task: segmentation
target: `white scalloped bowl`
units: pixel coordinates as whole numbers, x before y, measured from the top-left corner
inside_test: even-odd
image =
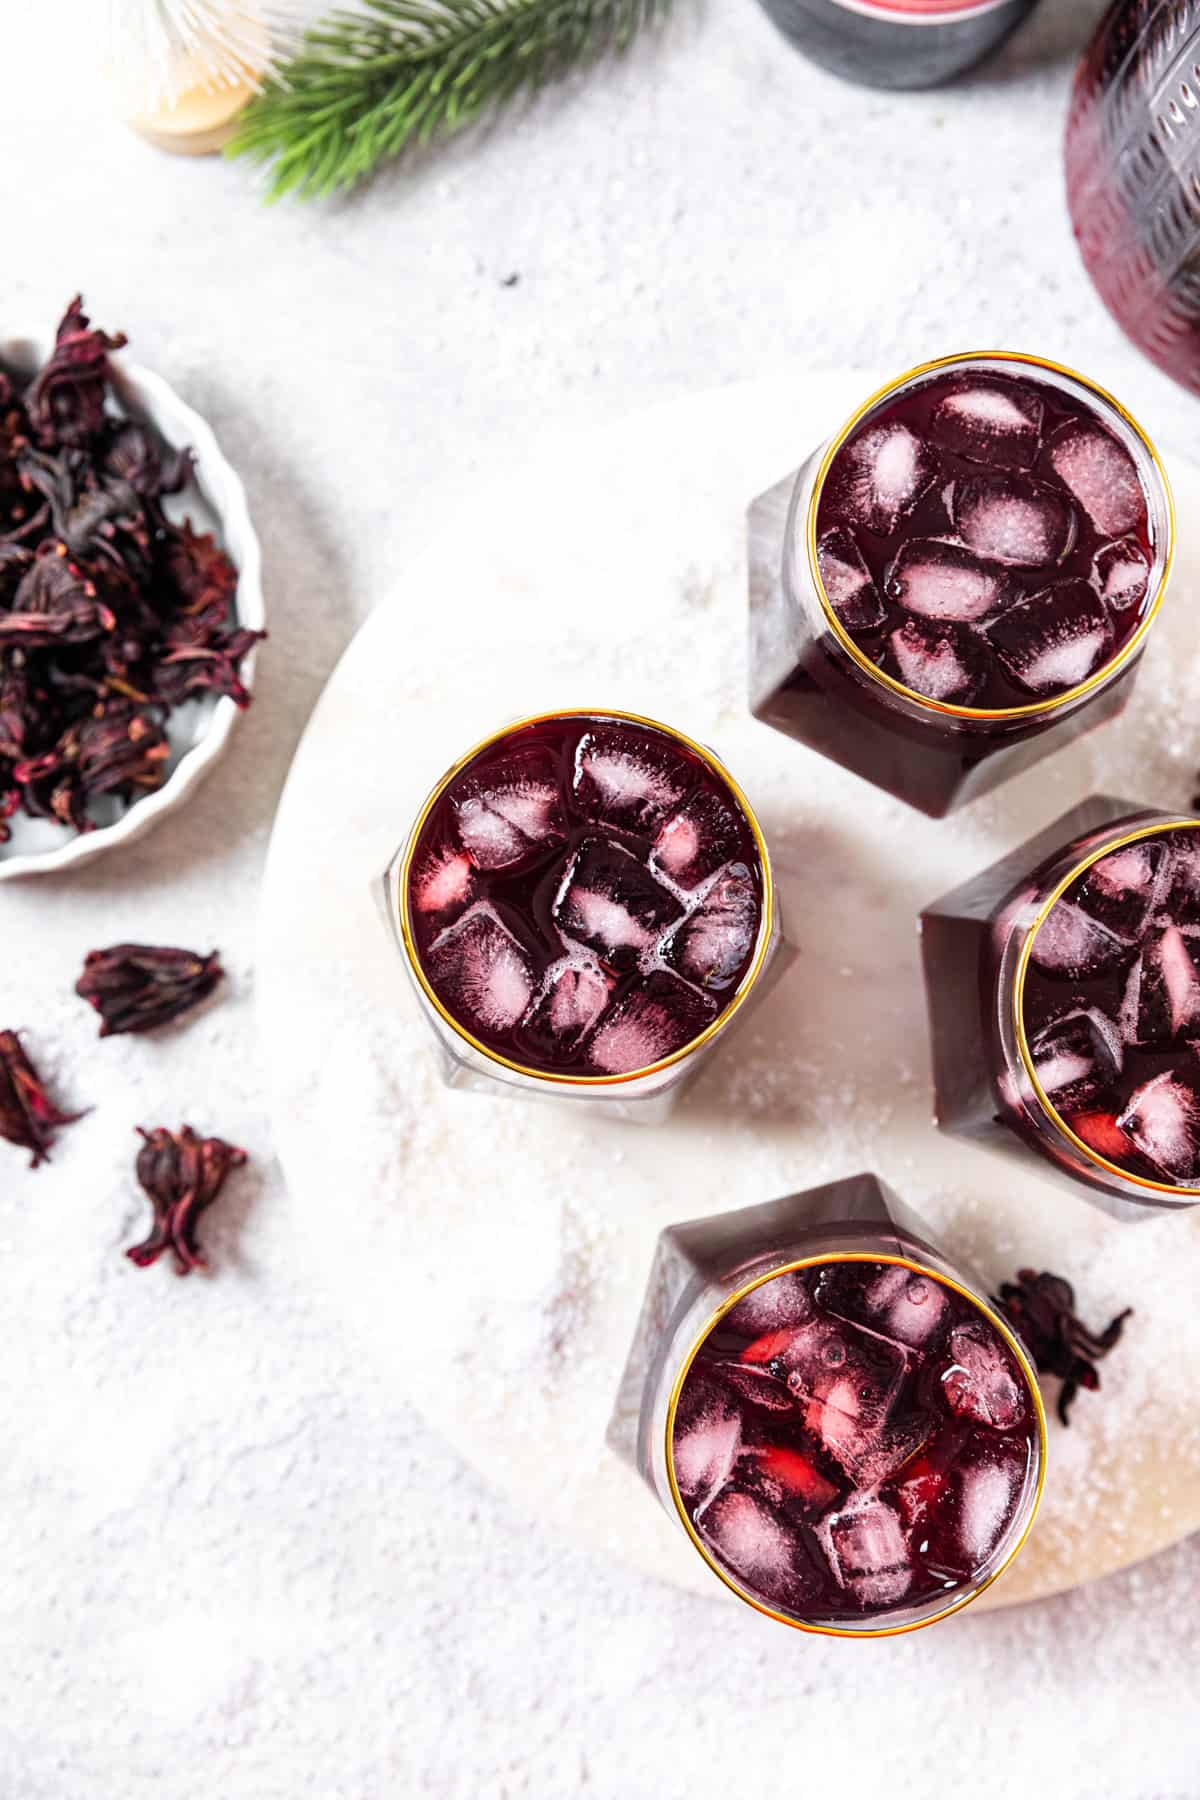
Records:
[[[94,803],[95,829],[82,833],[19,813],[10,820],[11,838],[0,846],[0,879],[63,871],[133,842],[188,799],[223,754],[241,710],[230,697],[203,696],[172,710],[165,724],[170,750],[167,779],[160,788],[128,805],[105,798]],[[210,426],[159,376],[115,355],[112,385],[122,413],[151,422],[170,446],[192,448],[194,463],[193,481],[183,493],[166,499],[165,509],[172,520],[190,516],[199,531],[212,531],[238,568],[235,612],[240,626],[261,631],[265,625],[260,546],[249,516],[244,487],[220,449]],[[49,353],[49,342],[24,339],[0,340],[0,365],[19,374],[33,373]],[[253,687],[255,656],[253,650],[241,663],[241,678],[248,691]]]

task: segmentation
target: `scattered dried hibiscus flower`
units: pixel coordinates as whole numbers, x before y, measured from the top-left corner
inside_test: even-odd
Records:
[[[126,1255],[141,1268],[152,1264],[168,1249],[174,1253],[176,1274],[185,1275],[195,1268],[208,1266],[195,1237],[200,1214],[217,1199],[231,1170],[247,1162],[246,1152],[218,1138],[201,1138],[186,1124],[177,1133],[161,1128],[148,1131],[139,1128],[143,1143],[136,1160],[136,1175],[153,1208],[153,1222],[148,1238],[127,1250]]]
[[[1016,1283],[1004,1282],[994,1301],[1016,1328],[1033,1355],[1039,1372],[1058,1376],[1062,1382],[1057,1409],[1063,1425],[1069,1424],[1069,1409],[1079,1389],[1097,1390],[1101,1384],[1095,1362],[1107,1355],[1118,1342],[1132,1308],[1123,1309],[1098,1335],[1090,1331],[1075,1314],[1075,1293],[1069,1281],[1053,1273],[1019,1269]]]
[[[212,993],[224,976],[216,951],[206,957],[184,949],[133,944],[120,944],[88,953],[75,992],[90,1003],[101,1017],[100,1036],[149,1031],[179,1018]]]
[[[111,411],[109,354],[126,340],[92,329],[77,297],[59,325],[55,347],[46,365],[23,390],[13,375],[0,370],[0,842],[11,834],[7,821],[18,811],[82,831],[92,829],[91,802],[109,794],[127,805],[164,782],[169,754],[165,723],[174,708],[201,694],[229,695],[241,707],[250,702],[239,668],[261,633],[238,628],[234,607],[238,571],[211,537],[167,518],[162,500],[185,489],[191,476],[190,452],[169,449],[150,426]]]
[[[80,1118],[82,1113],[64,1113],[52,1102],[35,1067],[24,1050],[16,1031],[0,1030],[0,1136],[32,1153],[31,1167],[36,1169],[48,1156],[57,1129]]]

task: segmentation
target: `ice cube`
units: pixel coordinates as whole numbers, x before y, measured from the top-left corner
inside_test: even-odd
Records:
[[[511,1030],[527,1009],[533,994],[533,971],[528,953],[501,921],[489,902],[479,901],[435,939],[425,959],[427,976],[445,1005],[464,1025],[499,1034]]]
[[[719,874],[697,908],[681,924],[664,946],[663,956],[681,975],[705,989],[725,988],[743,968],[754,944],[759,922],[759,907],[756,885],[747,867],[734,863]]]
[[[629,971],[653,948],[666,929],[681,917],[684,909],[678,900],[654,879],[638,858],[620,845],[599,839],[586,839],[569,858],[550,911],[562,937],[592,950],[614,971]]]
[[[954,1328],[949,1337],[948,1360],[940,1378],[944,1397],[952,1413],[1001,1431],[1020,1423],[1026,1409],[1024,1389],[1009,1351],[996,1332],[982,1321],[972,1321]]]
[[[793,1329],[812,1317],[813,1303],[803,1276],[800,1271],[788,1271],[769,1279],[750,1291],[722,1320],[722,1327],[750,1338],[759,1338],[764,1333],[780,1329]]]
[[[1150,564],[1140,545],[1132,537],[1104,544],[1095,552],[1090,580],[1097,592],[1113,612],[1123,612],[1141,604],[1146,595],[1149,580]]]
[[[985,684],[988,672],[987,658],[981,643],[969,630],[948,621],[935,622],[911,618],[889,635],[888,642],[899,678],[908,689],[932,699],[962,704],[968,704]]]
[[[598,964],[587,958],[565,958],[552,965],[544,977],[541,994],[524,1027],[524,1034],[550,1059],[569,1060],[601,1016],[608,1001],[612,982]]]
[[[1172,882],[1166,904],[1166,912],[1171,922],[1182,925],[1200,923],[1200,833],[1190,829],[1174,832],[1171,842],[1171,868]]]
[[[884,1608],[900,1603],[911,1587],[914,1572],[903,1527],[896,1510],[874,1494],[854,1495],[845,1507],[827,1515],[816,1527],[816,1533],[825,1551],[832,1572],[840,1587],[852,1595],[863,1607]]]
[[[643,1069],[685,1047],[717,1016],[717,1002],[662,971],[649,977],[641,987],[633,989],[608,1011],[595,1031],[586,1052],[587,1060],[601,1073],[621,1074]]]
[[[584,733],[577,746],[574,760],[573,789],[578,804],[589,819],[626,830],[653,833],[689,792],[696,778],[692,764],[664,738],[619,725],[601,726]]]
[[[1035,932],[1030,952],[1032,962],[1045,973],[1080,980],[1089,979],[1128,957],[1130,950],[1128,943],[1074,903],[1061,898],[1055,904]]]
[[[1061,561],[1074,540],[1075,522],[1070,504],[1058,493],[1027,475],[1006,474],[976,477],[953,484],[950,504],[954,525],[967,547],[981,556],[1016,566],[1043,567]]]
[[[1194,1088],[1168,1068],[1134,1091],[1117,1121],[1118,1128],[1125,1132],[1143,1157],[1172,1181],[1192,1185],[1200,1175],[1200,1101]]]
[[[889,598],[910,613],[933,619],[977,623],[996,614],[1020,598],[1020,590],[1010,572],[1001,565],[982,560],[963,546],[943,539],[912,539],[901,546],[886,575],[885,590]]]
[[[1116,1023],[1097,1007],[1078,1007],[1054,1016],[1033,1038],[1029,1045],[1034,1067],[1042,1086],[1058,1109],[1082,1107],[1100,1097],[1113,1083],[1123,1064],[1124,1046]]]
[[[1168,1041],[1200,1023],[1200,975],[1193,957],[1193,943],[1174,925],[1156,931],[1145,944],[1139,964],[1132,973],[1122,1010],[1126,1031],[1136,1015],[1136,1034],[1130,1039],[1142,1045]]]
[[[1043,409],[1039,396],[1024,385],[1000,378],[969,377],[950,389],[936,405],[931,422],[932,435],[943,446],[970,461],[1007,469],[1028,468],[1035,462],[1040,447]]]
[[[817,561],[825,594],[834,612],[849,632],[856,633],[872,630],[884,621],[885,611],[873,579],[851,532],[843,527],[835,526],[823,534],[817,545]]]
[[[467,853],[453,845],[444,843],[423,853],[417,861],[411,881],[412,908],[418,913],[431,916],[459,914],[475,895],[475,869]]]
[[[676,1414],[672,1438],[672,1459],[676,1480],[683,1496],[701,1505],[726,1483],[733,1469],[741,1443],[741,1413],[728,1391],[696,1369],[692,1370],[684,1384]]]
[[[566,830],[555,766],[548,753],[535,750],[512,755],[470,770],[451,788],[451,801],[459,840],[477,869],[489,871],[510,868],[565,838]]]
[[[957,1532],[970,1572],[976,1574],[982,1572],[998,1550],[1014,1515],[1021,1490],[1021,1470],[1008,1459],[1002,1462],[986,1462],[963,1466],[959,1473]]]
[[[1082,683],[1104,663],[1114,643],[1114,629],[1104,605],[1086,582],[1074,580],[1056,583],[1012,607],[988,628],[989,637],[1007,674],[1018,686],[1037,696],[1054,694]]]
[[[767,1499],[776,1508],[824,1509],[838,1497],[838,1488],[819,1470],[811,1459],[796,1449],[782,1445],[764,1444],[746,1447],[739,1466],[740,1478],[761,1488]]]
[[[650,867],[689,892],[737,854],[741,836],[738,819],[725,799],[713,789],[701,786],[660,828],[650,859]]]
[[[930,1345],[948,1316],[949,1302],[944,1289],[932,1278],[899,1264],[845,1263],[830,1265],[822,1274],[816,1296],[821,1306],[837,1316],[862,1324],[907,1348],[923,1349]]]
[[[780,1372],[766,1366],[736,1362],[717,1362],[712,1365],[713,1372],[747,1403],[771,1413],[796,1412],[797,1403]]]
[[[879,1446],[908,1363],[907,1353],[900,1347],[849,1322],[818,1317],[790,1332],[778,1331],[756,1341],[743,1352],[742,1367],[763,1367],[776,1380],[782,1378],[794,1401],[803,1408],[805,1424],[814,1437],[848,1473],[854,1474]]]
[[[1115,933],[1133,943],[1141,938],[1149,923],[1151,916],[1161,904],[1170,883],[1172,872],[1171,851],[1165,841],[1158,839],[1127,845],[1092,865],[1079,891],[1078,900],[1081,907]]]
[[[869,428],[845,445],[835,460],[829,481],[831,506],[841,522],[888,535],[937,477],[937,458],[923,439],[901,422],[884,422]]]
[[[1097,531],[1113,539],[1146,524],[1145,495],[1133,459],[1110,433],[1098,426],[1079,422],[1068,425],[1054,437],[1048,448],[1050,465],[1091,519]]]
[[[934,1431],[934,1420],[926,1413],[916,1413],[902,1420],[892,1419],[882,1428],[874,1442],[860,1447],[854,1459],[853,1474],[858,1487],[876,1487],[896,1476],[928,1443]]]
[[[715,1498],[694,1522],[719,1561],[766,1599],[785,1603],[795,1592],[800,1542],[797,1534],[784,1523],[763,1500],[746,1491],[729,1487]]]

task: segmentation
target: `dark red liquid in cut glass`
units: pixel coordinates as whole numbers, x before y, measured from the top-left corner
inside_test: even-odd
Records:
[[[1023,998],[1024,1022],[1034,1068],[1055,1111],[1091,1148],[1130,1174],[1180,1186],[1200,1185],[1200,832],[1190,828],[1148,835],[1101,858],[1072,882],[1033,936]]]
[[[628,1074],[683,1049],[726,1010],[752,961],[762,919],[763,875],[754,834],[731,789],[702,758],[663,731],[603,715],[575,716],[520,727],[482,751],[440,795],[425,822],[409,866],[409,915],[421,969],[446,1009],[472,1036],[517,1063],[538,1071],[593,1076]]]
[[[1087,405],[1039,381],[998,373],[955,370],[928,380],[874,411],[840,447],[824,483],[817,514],[818,561],[833,613],[871,662],[920,696],[959,706],[1001,710],[1046,702],[1104,669],[1134,633],[1149,601],[1153,557],[1145,492],[1133,459]]]
[[[985,1316],[954,1289],[900,1264],[837,1261],[775,1276],[748,1295],[707,1335],[680,1392],[673,1433],[673,1467],[688,1518],[716,1563],[757,1601],[811,1623],[855,1623],[945,1599],[993,1570],[1002,1558],[1036,1467],[1037,1416],[1026,1379],[1006,1343]]]

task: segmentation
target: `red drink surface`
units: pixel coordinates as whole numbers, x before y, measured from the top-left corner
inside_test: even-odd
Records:
[[[1146,614],[1154,559],[1146,495],[1133,459],[1090,406],[1042,381],[961,366],[913,387],[871,413],[841,445],[826,476],[817,511],[818,560],[829,603],[847,632],[873,662],[912,691],[947,704],[993,709],[1029,706],[1075,687],[1111,663]]]
[[[1055,1111],[1092,1149],[1130,1174],[1175,1186],[1200,1186],[1200,831],[1184,828],[1146,835],[1104,856],[1071,882],[1033,936],[1023,995],[1023,1018],[1033,1066]]]
[[[1005,1341],[981,1311],[951,1287],[900,1264],[841,1260],[774,1276],[739,1302],[706,1337],[683,1383],[673,1429],[673,1466],[688,1518],[718,1565],[755,1599],[810,1623],[854,1623],[943,1600],[996,1568],[1036,1471],[1037,1416],[1025,1376]]]
[[[630,1074],[684,1048],[725,1011],[751,964],[762,918],[763,874],[754,834],[731,788],[704,759],[666,732],[606,715],[573,715],[520,727],[487,745],[443,791],[427,816],[409,865],[409,916],[423,973],[447,1011],[473,1036],[512,1061],[537,1071],[590,1076]]]

